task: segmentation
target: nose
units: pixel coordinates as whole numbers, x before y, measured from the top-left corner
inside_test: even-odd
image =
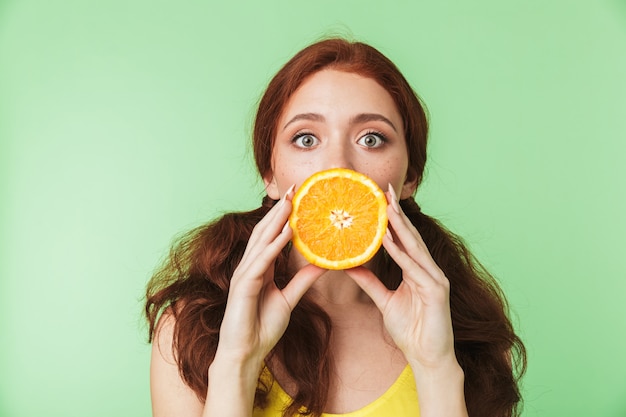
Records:
[[[333,146],[329,146],[328,151],[326,157],[325,169],[338,168],[346,168],[350,169],[355,170],[354,162],[354,158],[352,154],[352,151],[349,146],[345,146],[345,144],[342,140],[341,142],[337,141]]]

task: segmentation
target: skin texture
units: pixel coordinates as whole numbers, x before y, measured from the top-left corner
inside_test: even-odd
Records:
[[[378,398],[395,380],[407,364],[412,367],[419,395],[421,416],[467,416],[463,393],[463,373],[455,358],[449,303],[449,281],[431,257],[419,234],[397,204],[398,197],[409,198],[415,190],[417,180],[409,167],[402,120],[389,94],[375,81],[355,74],[332,70],[323,70],[310,76],[292,96],[279,119],[271,172],[264,179],[269,197],[280,200],[254,229],[243,257],[233,276],[216,356],[209,368],[209,380],[206,403],[201,403],[181,381],[171,354],[171,318],[166,315],[159,325],[153,356],[151,377],[154,416],[250,416],[258,374],[265,358],[285,330],[293,307],[307,291],[328,314],[334,324],[331,345],[334,362],[327,412],[344,413],[356,410]],[[366,265],[345,271],[327,271],[308,264],[297,251],[291,251],[289,265],[296,273],[285,289],[278,289],[273,280],[274,259],[293,235],[287,223],[294,189],[314,172],[335,167],[349,168],[366,174],[388,191],[389,232],[382,244],[403,271],[403,281],[395,292],[388,290]],[[294,386],[277,362],[271,365],[279,383],[289,392]]]
[[[407,178],[408,162],[402,119],[391,96],[375,81],[355,74],[332,70],[323,70],[313,75],[302,84],[288,102],[278,123],[278,133],[273,151],[273,172],[271,178],[265,178],[268,194],[276,200],[293,184],[298,186],[313,173],[330,168],[348,168],[365,174],[371,178],[385,191],[391,183],[395,189],[401,190],[401,198],[408,198],[416,188],[415,178]],[[307,140],[314,145],[305,146]]]

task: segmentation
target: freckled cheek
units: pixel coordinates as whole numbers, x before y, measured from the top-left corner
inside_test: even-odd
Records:
[[[292,184],[296,184],[296,189],[299,188],[306,179],[316,171],[309,170],[305,163],[298,166],[291,166],[287,168],[278,169],[276,172],[276,175],[278,182],[279,189],[281,190],[281,194],[287,190]]]
[[[386,187],[389,180],[388,173],[387,175],[388,170],[386,168],[380,167],[377,169],[367,171],[370,172],[370,177],[375,180],[380,187],[384,189],[384,187]]]
[[[364,172],[370,176],[379,186],[383,191],[387,191],[389,182],[393,185],[394,189],[397,189],[403,185],[406,173],[405,174],[406,169],[404,167],[403,161],[399,159],[391,159],[376,167],[371,169],[366,169],[369,167],[365,166]]]
[[[302,172],[305,171],[304,167],[305,163],[298,156],[288,152],[286,153],[279,150],[275,152],[273,160],[273,169],[274,177],[277,182],[278,188],[281,195],[293,184],[300,185],[301,183]]]

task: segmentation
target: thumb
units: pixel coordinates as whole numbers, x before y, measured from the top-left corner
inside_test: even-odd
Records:
[[[380,280],[374,273],[365,267],[361,266],[345,270],[345,271],[373,301],[380,311],[383,311],[389,299],[393,292],[386,288],[384,284]]]
[[[318,278],[326,272],[327,270],[311,264],[308,264],[298,271],[282,291],[283,296],[292,310],[306,292]]]

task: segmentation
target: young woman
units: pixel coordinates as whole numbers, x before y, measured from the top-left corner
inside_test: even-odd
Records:
[[[420,210],[413,197],[421,181],[426,160],[427,120],[419,99],[393,63],[371,46],[332,38],[311,45],[294,56],[271,81],[259,105],[254,128],[254,155],[267,192],[261,207],[249,212],[228,214],[187,234],[173,248],[171,256],[148,284],[146,309],[152,344],[151,387],[154,416],[274,416],[311,415],[493,417],[518,415],[518,379],[525,370],[525,351],[508,318],[506,302],[496,283],[471,255],[461,240]],[[312,173],[332,167],[346,167],[366,174],[387,191],[389,231],[377,256],[364,266],[344,271],[330,271],[308,264],[290,244],[292,232],[287,223],[294,191]]]

